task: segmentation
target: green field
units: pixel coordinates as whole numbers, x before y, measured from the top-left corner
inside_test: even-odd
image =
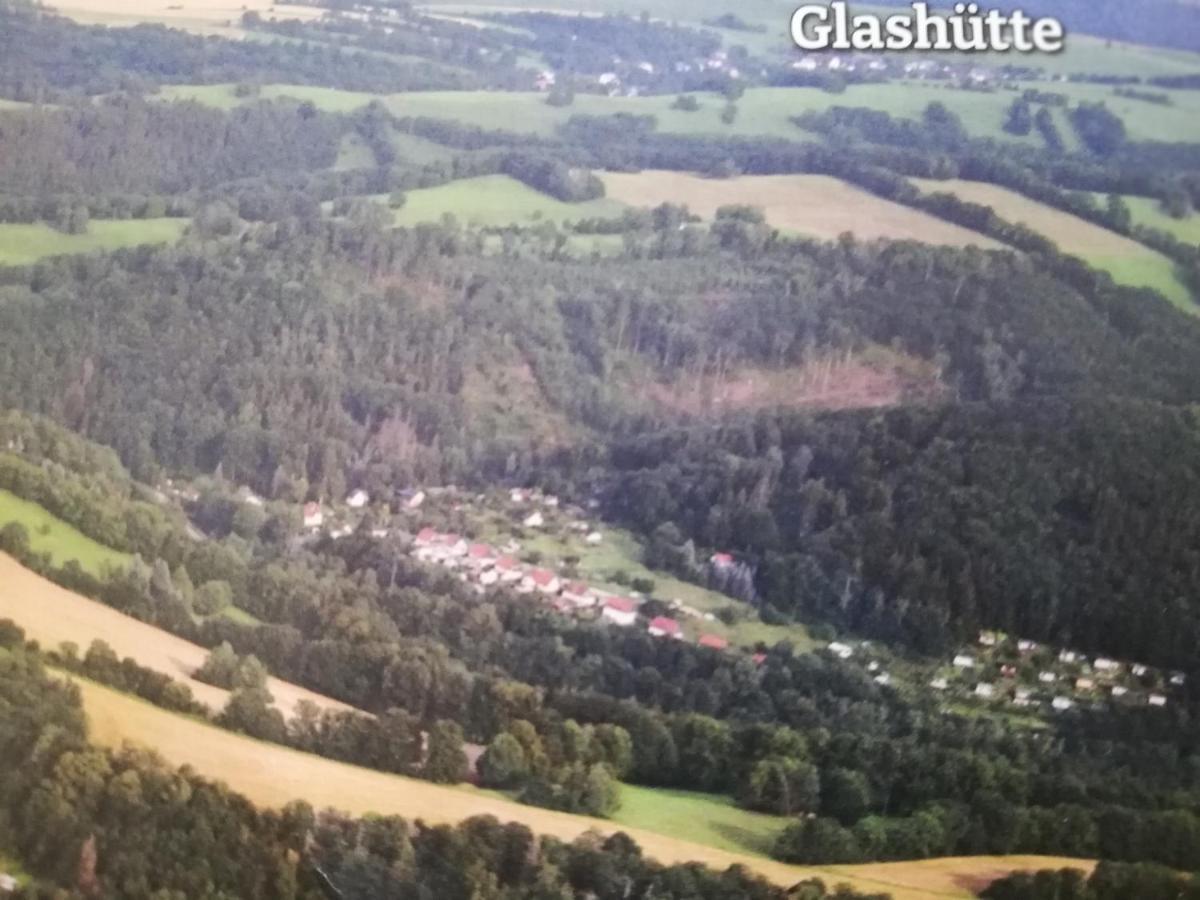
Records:
[[[1158,201],[1152,198],[1125,196],[1125,200],[1130,209],[1135,223],[1164,231],[1185,242],[1196,244],[1200,244],[1200,212],[1194,212],[1181,219],[1172,218],[1162,210]],[[1104,195],[1098,195],[1099,202],[1104,202]]]
[[[376,164],[375,155],[371,150],[357,134],[352,133],[343,137],[340,144],[337,159],[333,167],[335,171],[340,171],[369,168],[374,168]]]
[[[77,560],[85,570],[98,576],[105,565],[122,566],[128,562],[130,557],[102,545],[83,534],[73,527],[54,516],[38,505],[22,499],[6,491],[0,490],[0,526],[15,522],[24,525],[28,532],[32,549],[39,553],[49,553],[55,565],[60,565],[71,559]]]
[[[398,226],[409,226],[441,220],[445,215],[452,215],[465,224],[485,226],[530,225],[543,221],[558,222],[587,218],[620,216],[625,207],[619,202],[603,199],[579,203],[566,203],[542,193],[512,178],[501,174],[454,181],[437,187],[409,192],[404,207],[396,212],[395,221]]]
[[[610,819],[619,825],[651,831],[724,850],[768,855],[774,840],[790,821],[786,818],[753,812],[739,808],[730,798],[702,793],[621,785],[621,807]]]
[[[25,265],[50,256],[110,250],[146,244],[162,244],[177,241],[188,223],[186,218],[153,218],[122,220],[92,220],[86,233],[75,235],[66,234],[44,224],[0,224],[0,265]]]

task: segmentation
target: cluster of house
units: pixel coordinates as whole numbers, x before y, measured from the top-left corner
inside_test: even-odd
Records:
[[[978,659],[974,653],[962,652],[953,657],[952,666],[969,678],[977,672],[998,672],[1000,681],[976,680],[972,693],[977,699],[988,700],[1006,697],[1017,707],[1035,707],[1048,698],[1054,711],[1070,711],[1078,702],[1095,700],[1105,696],[1126,702],[1144,701],[1148,706],[1161,708],[1168,705],[1168,695],[1160,688],[1144,690],[1145,683],[1178,687],[1185,685],[1186,675],[1177,671],[1163,677],[1146,665],[1099,657],[1090,660],[1080,653],[1067,649],[1047,650],[1032,640],[1020,639],[1015,642],[1016,659],[997,662]],[[978,644],[989,652],[1008,642],[1007,636],[997,632],[985,631],[979,635]],[[1036,654],[1042,660],[1057,659],[1058,669],[1052,666],[1034,667],[1025,662]],[[945,691],[951,687],[950,679],[938,676],[929,683],[934,690]],[[1030,686],[1035,669],[1037,688]]]
[[[480,594],[493,587],[506,587],[519,594],[536,595],[556,611],[565,615],[589,615],[614,626],[633,627],[638,624],[641,601],[602,590],[577,580],[564,579],[551,569],[521,563],[514,554],[520,549],[513,541],[502,548],[479,542],[471,542],[457,533],[444,533],[427,526],[416,535],[411,553],[415,559],[457,571],[464,581],[474,584]],[[683,640],[685,634],[678,620],[659,615],[648,622],[645,629],[651,636]],[[699,637],[698,644],[716,650],[728,649],[728,641],[716,635],[706,634]]]

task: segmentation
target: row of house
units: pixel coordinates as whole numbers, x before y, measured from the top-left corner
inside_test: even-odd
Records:
[[[475,584],[480,593],[493,586],[507,587],[518,593],[538,596],[562,614],[590,614],[607,623],[619,627],[633,627],[638,624],[640,604],[638,600],[609,593],[577,580],[563,579],[551,569],[520,563],[513,554],[520,548],[511,544],[502,551],[487,543],[471,542],[457,533],[443,533],[428,526],[417,533],[411,554],[418,560],[456,570],[464,580]],[[651,618],[646,628],[650,636],[682,640],[685,636],[678,620],[663,616]],[[728,641],[716,635],[701,635],[697,644],[716,650],[728,649]]]

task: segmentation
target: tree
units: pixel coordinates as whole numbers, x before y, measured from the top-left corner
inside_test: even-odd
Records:
[[[458,783],[465,779],[468,766],[468,760],[463,749],[463,733],[461,727],[455,722],[440,719],[430,731],[428,738],[428,748],[423,772],[424,778],[438,783],[451,784]]]
[[[231,695],[224,709],[218,717],[218,723],[224,727],[261,739],[277,743],[285,743],[287,736],[287,728],[283,716],[273,705],[273,697],[263,688],[238,688]]]
[[[821,811],[844,825],[852,825],[866,814],[871,806],[871,794],[870,787],[864,774],[858,771],[841,768],[835,768],[823,773],[821,787]]]
[[[488,787],[507,788],[519,785],[530,773],[524,750],[516,738],[506,732],[501,732],[492,742],[479,760],[479,770],[481,783]]]
[[[820,803],[820,781],[817,768],[811,764],[791,757],[772,757],[760,761],[753,766],[739,792],[739,800],[746,807],[785,816],[817,810]]]
[[[776,840],[772,855],[783,861],[800,864],[843,864],[861,862],[862,855],[852,832],[844,828],[835,821],[827,818],[806,818],[787,826]]]
[[[233,589],[227,581],[210,581],[200,586],[196,591],[193,604],[196,613],[203,616],[215,615],[232,605]]]

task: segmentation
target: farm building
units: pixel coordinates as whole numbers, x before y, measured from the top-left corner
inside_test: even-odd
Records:
[[[650,635],[656,637],[669,637],[677,639],[682,639],[682,631],[680,625],[676,620],[665,617],[656,617],[651,621],[647,630]]]
[[[1105,658],[1098,658],[1094,660],[1093,667],[1097,672],[1104,672],[1109,673],[1119,671],[1121,665],[1117,661]]]
[[[975,661],[973,657],[965,654],[959,654],[954,657],[953,661],[953,665],[958,668],[973,668],[975,665]]]
[[[1156,707],[1166,707],[1167,699],[1164,695],[1158,694],[1151,694],[1148,698],[1149,705]]]
[[[535,511],[525,518],[522,523],[525,527],[534,528],[539,528],[543,526],[545,522],[544,517],[541,512]]]
[[[322,526],[324,522],[323,512],[320,504],[316,502],[308,502],[303,508],[303,524],[305,528],[318,528]]]
[[[831,642],[828,647],[829,651],[840,659],[849,659],[853,653],[853,648],[843,643],[837,642]]]
[[[1071,709],[1074,705],[1074,701],[1066,697],[1058,696],[1053,699],[1052,704],[1053,709],[1057,711],[1065,711]]]
[[[359,489],[349,495],[346,500],[346,504],[351,508],[360,509],[366,506],[370,500],[370,496],[365,490]]]
[[[729,645],[728,641],[718,636],[709,634],[704,634],[698,640],[698,645],[704,647],[720,651],[726,650]]]
[[[634,601],[626,598],[615,597],[607,600],[601,614],[603,621],[623,627],[628,627],[636,624],[637,614],[637,606]]]

